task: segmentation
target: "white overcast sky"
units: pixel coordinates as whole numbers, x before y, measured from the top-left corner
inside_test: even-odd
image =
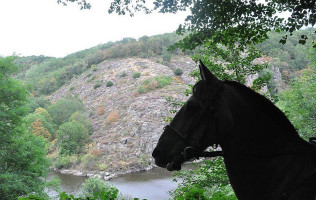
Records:
[[[136,39],[145,35],[149,36],[159,34],[176,31],[178,25],[182,23],[187,15],[187,13],[168,14],[155,14],[147,15],[139,13],[133,17],[125,16],[119,16],[116,14],[108,14],[107,9],[108,9],[110,0],[90,0],[92,7],[90,10],[80,10],[80,7],[75,3],[65,6],[58,4],[56,0],[0,0],[0,22],[1,26],[0,37],[0,56],[5,56],[12,55],[14,52],[20,56],[39,55],[63,57],[74,52],[88,48],[111,41],[121,40],[125,37],[132,37]]]

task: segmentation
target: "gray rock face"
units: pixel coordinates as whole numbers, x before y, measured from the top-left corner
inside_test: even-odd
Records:
[[[120,60],[115,60],[105,61],[97,66],[97,70],[91,70],[74,79],[70,84],[62,87],[51,96],[51,100],[55,101],[70,93],[78,95],[83,102],[86,110],[86,113],[93,125],[94,131],[91,137],[91,145],[99,152],[96,158],[96,164],[101,164],[106,165],[106,171],[111,173],[143,170],[152,166],[153,162],[151,154],[161,134],[166,123],[163,119],[173,115],[168,112],[171,108],[166,99],[168,97],[172,97],[176,99],[185,101],[187,98],[184,93],[188,83],[193,84],[194,80],[187,74],[195,67],[195,63],[188,58],[179,57],[171,62],[169,67],[152,61],[147,59],[131,58]],[[170,84],[162,88],[156,88],[143,94],[139,94],[138,89],[143,82],[158,75],[166,75],[175,79]],[[173,71],[174,68],[181,68],[184,73],[180,78],[174,76]],[[136,72],[140,72],[141,76],[135,79],[132,74]],[[105,86],[107,81],[113,81],[113,86],[109,87]],[[102,83],[100,87],[93,89],[96,82]],[[76,168],[85,171],[85,169],[78,166]],[[100,170],[96,165],[94,171]],[[121,75],[125,72],[126,76]]]
[[[278,91],[282,91],[284,88],[288,88],[287,87],[285,83],[282,78],[282,75],[279,68],[275,66],[273,66],[272,64],[271,69],[273,73],[271,79],[272,77],[272,80],[275,84],[275,86]]]

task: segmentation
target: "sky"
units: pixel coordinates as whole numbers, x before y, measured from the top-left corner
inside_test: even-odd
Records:
[[[0,37],[0,56],[7,56],[15,54],[22,56],[41,55],[59,57],[63,57],[69,54],[111,41],[117,41],[127,37],[131,37],[137,39],[145,35],[148,36],[172,32],[178,28],[179,24],[183,23],[185,18],[189,14],[184,12],[175,14],[161,14],[157,13],[148,15],[141,13],[137,13],[134,17],[126,16],[120,16],[116,14],[108,14],[110,0],[89,0],[93,7],[89,10],[80,10],[80,7],[75,3],[69,3],[67,7],[57,3],[57,0],[0,0],[0,22],[1,26]]]

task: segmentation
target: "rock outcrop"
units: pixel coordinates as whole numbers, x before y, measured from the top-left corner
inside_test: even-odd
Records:
[[[195,67],[195,63],[191,59],[184,57],[176,57],[168,66],[160,64],[148,59],[133,58],[105,61],[71,81],[71,83],[62,87],[50,97],[52,101],[56,101],[70,93],[78,96],[83,101],[86,111],[87,116],[93,125],[94,132],[91,137],[91,144],[95,158],[90,170],[100,170],[97,166],[102,164],[104,170],[111,173],[117,172],[136,171],[145,169],[153,165],[151,154],[166,124],[164,118],[173,115],[168,112],[171,108],[166,99],[168,96],[178,100],[185,100],[188,98],[183,94],[188,84],[193,84],[194,80],[187,74]],[[170,76],[173,80],[170,84],[162,88],[155,88],[143,94],[138,93],[138,89],[145,80],[159,75]],[[173,71],[176,68],[181,68],[184,73],[180,78],[174,76]],[[133,74],[138,72],[142,73],[139,78],[133,78]],[[110,81],[114,84],[108,88],[106,83]]]

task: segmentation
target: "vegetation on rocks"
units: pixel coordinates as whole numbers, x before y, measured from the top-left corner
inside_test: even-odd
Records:
[[[106,87],[111,87],[113,84],[113,82],[111,81],[107,81],[106,83]]]
[[[94,84],[93,88],[96,89],[100,87],[101,85],[102,87],[102,82],[101,81],[98,81]]]
[[[131,38],[124,38],[123,40],[116,42],[110,42],[85,50],[74,53],[63,58],[56,58],[40,56],[18,57],[15,62],[22,66],[19,70],[19,72],[16,77],[21,80],[25,81],[30,91],[38,96],[51,94],[64,85],[68,83],[73,79],[87,71],[89,71],[86,76],[89,77],[100,69],[96,66],[102,62],[109,59],[133,57],[146,54],[148,58],[154,56],[161,56],[162,54],[163,48],[167,47],[181,38],[174,33],[165,34],[149,37],[145,36],[140,38],[138,40]],[[177,53],[175,50],[173,53]]]
[[[173,69],[175,70],[173,71],[175,76],[180,76],[184,73],[183,72],[180,68],[175,68],[177,69]]]
[[[136,79],[140,77],[141,75],[141,73],[139,72],[134,72],[132,76],[135,80]]]
[[[170,84],[173,79],[171,78],[173,77],[162,75],[158,75],[158,76],[148,79],[145,80],[138,89],[138,92],[141,94],[143,94],[150,91],[158,88],[162,88]]]

